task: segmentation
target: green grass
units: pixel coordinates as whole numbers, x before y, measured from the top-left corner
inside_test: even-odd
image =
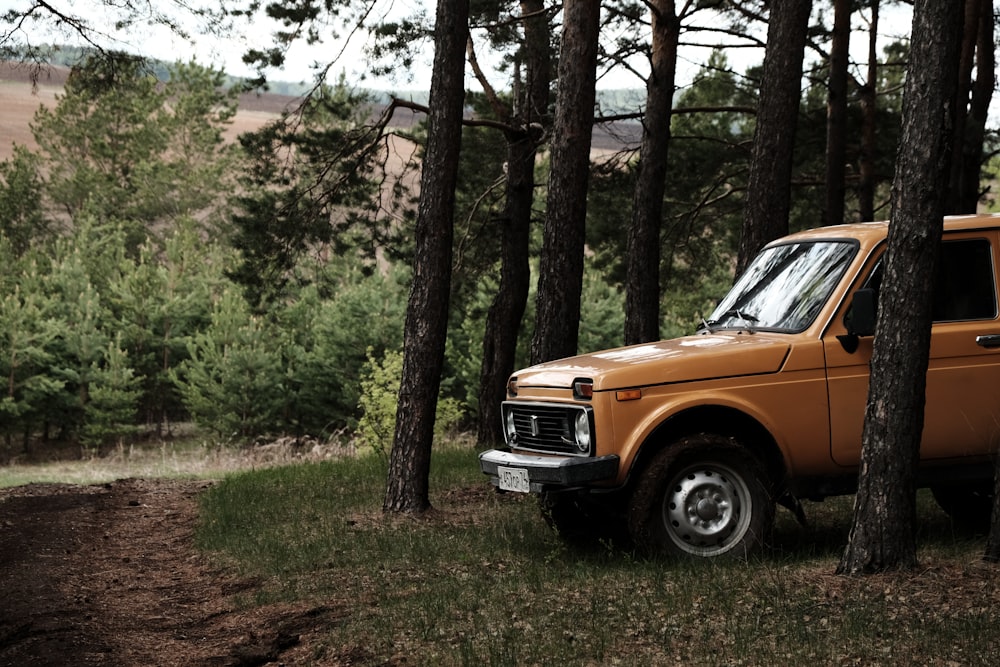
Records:
[[[231,476],[204,494],[198,544],[224,563],[264,584],[245,605],[291,600],[334,607],[347,612],[316,650],[317,663],[337,662],[338,656],[366,656],[364,664],[393,664],[401,658],[418,665],[662,665],[889,664],[1000,665],[1000,625],[993,621],[1000,594],[996,570],[979,562],[984,537],[956,532],[925,493],[920,496],[921,569],[917,572],[855,579],[833,576],[850,520],[851,498],[809,504],[810,527],[799,527],[786,512],[780,512],[772,552],[752,563],[703,563],[639,559],[627,549],[603,544],[591,549],[568,548],[546,528],[531,497],[493,494],[468,448],[437,451],[432,468],[432,516],[422,520],[386,517],[380,512],[385,473],[383,460],[369,457],[261,470]]]

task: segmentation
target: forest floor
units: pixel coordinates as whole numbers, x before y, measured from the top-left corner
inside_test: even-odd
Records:
[[[219,564],[195,545],[200,496],[214,481],[133,476],[99,484],[30,483],[0,489],[0,666],[206,666],[416,664],[399,653],[381,661],[357,644],[337,647],[329,644],[331,628],[348,623],[354,614],[365,614],[361,601],[337,594],[325,596],[322,602],[261,602],[256,594],[265,590],[268,582],[246,577]],[[889,605],[892,625],[916,651],[931,636],[955,625],[950,617],[970,618],[969,625],[930,643],[927,665],[989,664],[982,656],[997,655],[995,634],[972,629],[996,607],[1000,596],[994,567],[962,558],[931,558],[921,573],[868,578],[825,577],[825,591],[815,604],[836,619],[866,608],[859,600],[882,595]],[[965,654],[939,646],[951,637],[963,642]],[[799,580],[816,576],[814,563],[795,575]],[[873,664],[917,664],[905,662],[875,660]],[[870,649],[863,644],[846,652]]]
[[[231,665],[296,664],[308,661],[311,634],[325,632],[347,611],[330,605],[318,608],[283,603],[243,608],[235,603],[241,593],[251,593],[257,584],[215,567],[195,547],[193,538],[197,517],[197,496],[211,481],[127,479],[100,485],[34,484],[0,490],[0,661],[0,665]],[[352,664],[347,654],[331,664]]]
[[[173,425],[171,434],[181,439],[168,445],[147,444],[82,461],[76,449],[51,447],[49,452],[14,456],[0,448],[0,461],[6,461],[0,491],[0,666],[179,666],[297,664],[311,662],[311,641],[343,618],[349,603],[329,600],[321,607],[282,603],[259,605],[252,597],[264,584],[225,569],[196,547],[195,536],[199,512],[199,495],[226,475],[241,470],[341,458],[355,453],[335,442],[305,446],[288,438],[253,448],[222,448],[200,444],[185,425]],[[357,664],[352,654],[326,651],[330,666]],[[29,479],[60,481],[24,483]]]

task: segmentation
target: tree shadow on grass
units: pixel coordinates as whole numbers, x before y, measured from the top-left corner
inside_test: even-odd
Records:
[[[798,523],[792,513],[780,508],[777,514],[771,544],[771,557],[792,560],[819,558],[839,558],[847,544],[853,517],[854,495],[831,498],[818,502],[804,502],[804,508],[807,522],[804,526]],[[985,548],[987,526],[969,525],[954,521],[937,506],[928,490],[919,490],[917,500],[917,514],[916,537],[918,550],[929,549],[944,552],[966,551]]]
[[[854,495],[803,503],[806,525],[799,523],[793,513],[783,508],[778,508],[768,550],[759,556],[764,561],[797,562],[819,559],[839,559],[847,544],[853,516]],[[937,506],[928,490],[918,492],[917,511],[917,546],[919,550],[947,554],[975,552],[985,547],[987,526],[968,526],[954,521]],[[635,558],[646,559],[638,554],[622,521],[597,523],[593,532],[564,536],[553,530],[552,535],[562,543],[568,554],[587,562],[598,560],[604,562]]]

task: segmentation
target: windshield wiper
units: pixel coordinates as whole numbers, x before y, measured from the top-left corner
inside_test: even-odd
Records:
[[[724,312],[719,318],[710,320],[702,320],[695,331],[707,330],[709,333],[713,332],[713,327],[717,325],[721,321],[729,317],[735,317],[742,321],[749,332],[753,333],[752,325],[760,321],[758,318],[739,309],[731,309]]]

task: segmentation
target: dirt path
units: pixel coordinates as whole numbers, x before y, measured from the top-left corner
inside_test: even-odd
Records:
[[[253,589],[256,583],[235,578],[212,567],[193,547],[197,494],[211,482],[131,479],[99,486],[33,485],[0,490],[0,665],[163,665],[256,665],[306,662],[310,643],[346,613],[331,607],[310,608],[278,605],[240,610],[233,601],[237,593]],[[330,664],[351,664],[335,658]]]

